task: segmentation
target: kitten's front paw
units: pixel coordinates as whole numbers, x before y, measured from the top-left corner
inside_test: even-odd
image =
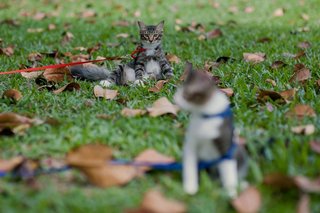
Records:
[[[197,185],[189,184],[184,184],[184,190],[187,194],[192,195],[196,194],[198,190],[198,186]]]
[[[112,84],[113,83],[108,80],[102,80],[102,82],[101,80],[99,84],[104,87],[110,87]]]
[[[139,86],[144,87],[144,84],[142,80],[135,80],[134,82],[134,86],[135,85]]]

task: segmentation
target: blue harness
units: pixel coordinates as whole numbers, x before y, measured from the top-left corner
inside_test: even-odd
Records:
[[[177,162],[169,163],[157,163],[137,162],[133,162],[128,160],[124,160],[118,159],[120,160],[112,160],[111,163],[115,165],[128,165],[140,167],[141,166],[146,167],[146,166],[151,168],[155,170],[172,171],[182,171],[183,167],[182,163]],[[233,142],[232,144],[225,154],[220,157],[219,158],[208,161],[200,161],[198,164],[198,169],[201,170],[209,168],[216,165],[225,160],[232,159],[237,148],[237,144]],[[220,113],[216,114],[203,114],[202,117],[206,119],[215,118],[221,117],[220,118],[232,117],[232,111],[230,107],[227,107],[226,110]],[[66,171],[71,169],[73,167],[67,166],[63,166],[65,167],[57,168],[52,168],[45,170],[42,169],[38,171],[36,171],[34,175],[48,174]],[[0,172],[0,177],[4,177],[9,175],[7,172],[1,171]]]

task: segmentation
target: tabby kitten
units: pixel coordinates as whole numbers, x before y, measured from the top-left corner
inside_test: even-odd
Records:
[[[232,115],[229,106],[229,101],[225,94],[220,91],[215,85],[213,81],[205,72],[192,70],[192,65],[187,63],[185,70],[188,74],[186,80],[181,88],[179,88],[174,96],[175,101],[181,108],[191,112],[190,124],[185,135],[185,140],[183,150],[183,189],[189,194],[195,194],[198,190],[198,161],[211,161],[215,159],[223,159],[217,165],[213,165],[208,171],[212,176],[218,172],[223,186],[226,190],[228,195],[232,197],[237,194],[238,180],[246,174],[247,166],[247,158],[244,148],[234,144],[235,140],[232,122]]]
[[[83,79],[92,80],[100,80],[100,84],[107,87],[113,84],[124,85],[131,83],[143,85],[143,80],[148,79],[153,79],[158,80],[171,78],[173,74],[172,68],[168,62],[162,49],[162,41],[164,21],[161,22],[157,25],[146,25],[142,22],[138,21],[138,25],[140,29],[140,44],[138,45],[136,53],[133,57],[134,59],[129,63],[124,65],[120,65],[117,69],[111,72],[104,68],[95,65],[83,66],[84,65],[69,67],[73,76]]]

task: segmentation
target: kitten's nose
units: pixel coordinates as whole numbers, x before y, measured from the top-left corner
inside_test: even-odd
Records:
[[[150,35],[148,40],[150,41],[148,42],[152,42],[154,38],[154,36],[152,35]]]

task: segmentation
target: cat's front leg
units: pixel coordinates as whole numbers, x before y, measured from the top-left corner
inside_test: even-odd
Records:
[[[235,159],[226,159],[228,160],[223,160],[220,164],[219,162],[218,168],[221,181],[224,188],[225,189],[227,190],[227,194],[232,198],[236,196],[237,194],[238,180],[237,167],[237,163]]]
[[[183,187],[185,192],[191,195],[195,194],[198,190],[198,160],[197,156],[196,147],[191,141],[186,141],[185,146],[184,144],[183,161]]]
[[[135,67],[135,78],[136,80],[134,82],[135,85],[143,86],[144,85],[143,80],[143,76],[145,72],[145,68],[143,63],[137,63]]]
[[[169,79],[173,77],[174,76],[173,71],[168,61],[166,61],[168,60],[164,58],[164,59],[159,61],[160,68],[161,70],[161,74],[165,79]]]

